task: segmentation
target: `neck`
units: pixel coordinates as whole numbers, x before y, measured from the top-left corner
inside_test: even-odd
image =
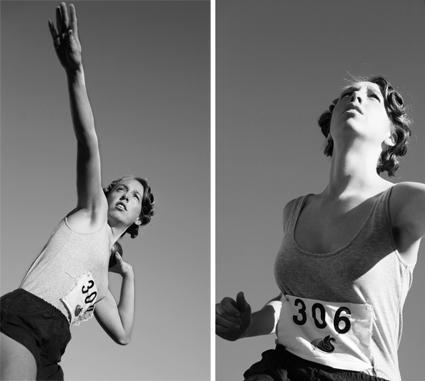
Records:
[[[122,235],[127,230],[128,226],[122,225],[118,225],[112,226],[110,221],[108,221],[108,223],[110,227],[112,236],[111,237],[112,241],[115,242],[119,239]]]
[[[358,196],[372,190],[374,190],[385,181],[377,174],[376,170],[377,162],[380,152],[375,152],[369,149],[358,150],[352,147],[343,151],[337,149],[334,145],[334,149],[329,179],[329,183],[324,193],[327,196],[333,198],[343,198],[353,196]]]

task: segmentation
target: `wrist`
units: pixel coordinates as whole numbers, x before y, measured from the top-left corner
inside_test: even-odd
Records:
[[[85,84],[85,78],[83,66],[82,64],[81,64],[74,68],[66,68],[65,70],[67,77],[68,81],[71,83],[80,83]]]
[[[125,279],[130,280],[134,280],[134,272],[132,268],[129,269],[122,273],[122,277]]]

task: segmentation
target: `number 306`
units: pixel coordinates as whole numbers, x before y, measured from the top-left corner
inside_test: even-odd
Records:
[[[336,331],[340,334],[345,334],[350,330],[351,326],[350,319],[346,316],[340,316],[344,312],[351,315],[350,309],[346,307],[341,307],[336,311],[333,323],[334,327]],[[327,327],[327,324],[325,320],[326,313],[325,308],[322,304],[318,303],[312,304],[312,316],[314,320],[315,326],[320,329],[323,329]],[[293,320],[295,324],[300,325],[304,325],[307,321],[306,306],[302,299],[297,299],[293,302],[295,306],[299,307],[298,314],[293,316]]]

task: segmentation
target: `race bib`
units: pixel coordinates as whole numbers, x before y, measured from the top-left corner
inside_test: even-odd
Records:
[[[283,345],[292,353],[304,359],[326,365],[335,368],[357,371],[363,371],[372,368],[370,345],[372,334],[372,324],[374,317],[373,307],[368,304],[333,303],[296,297],[287,295],[282,295],[282,306],[277,329],[277,342]]]
[[[78,281],[77,284],[61,301],[65,306],[69,315],[70,324],[79,325],[81,321],[89,320],[93,315],[95,304],[97,300],[98,292],[96,284],[90,271],[81,276]]]

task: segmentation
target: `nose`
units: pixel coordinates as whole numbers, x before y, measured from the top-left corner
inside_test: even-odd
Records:
[[[120,198],[121,200],[125,199],[128,203],[128,197],[127,193],[124,193]]]
[[[351,102],[355,102],[357,99],[357,101],[360,105],[362,102],[362,98],[360,90],[354,90],[352,94],[350,100]]]

